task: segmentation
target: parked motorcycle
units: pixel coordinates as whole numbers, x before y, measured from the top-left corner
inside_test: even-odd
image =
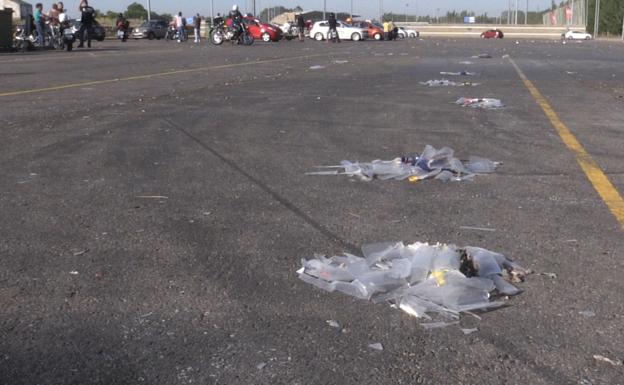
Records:
[[[248,32],[247,28],[243,23],[239,28],[228,26],[223,22],[221,22],[212,27],[210,31],[210,41],[216,45],[221,45],[225,41],[229,41],[233,44],[239,44],[248,46],[253,44],[254,40],[253,36]]]
[[[167,31],[165,36],[165,40],[175,40],[186,41],[188,38],[188,34],[184,33],[183,32],[183,36],[180,37],[179,31],[178,30],[175,26],[171,25],[170,25]]]
[[[17,26],[14,36],[14,45],[17,50],[22,51],[33,50],[37,41],[36,33],[33,33],[33,31],[28,32],[26,26]]]

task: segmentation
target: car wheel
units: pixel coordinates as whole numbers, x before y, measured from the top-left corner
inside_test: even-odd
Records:
[[[351,37],[352,41],[360,41],[361,39],[361,37],[359,33],[353,33]]]
[[[569,35],[568,40],[573,40],[573,38],[574,37],[570,36]]]
[[[380,33],[376,33],[374,36],[374,39],[378,41],[380,41],[382,39],[382,35]]]
[[[148,35],[148,39],[151,40],[153,40],[155,37],[154,33],[152,32],[151,31]]]
[[[322,33],[318,32],[314,35],[315,40],[318,41],[322,41],[324,38]]]
[[[416,35],[413,33],[411,33],[409,37],[412,38],[416,38]]]
[[[265,42],[270,42],[271,40],[271,35],[270,37],[269,33],[266,32],[261,35],[261,38],[264,43]]]
[[[590,36],[586,36],[585,39],[585,40],[589,40],[592,38]]]

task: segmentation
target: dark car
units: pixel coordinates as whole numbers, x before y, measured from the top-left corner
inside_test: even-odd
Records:
[[[92,25],[91,34],[91,38],[98,41],[103,41],[105,38],[105,30],[98,22],[94,20]],[[76,19],[70,22],[72,30],[76,33],[78,32],[81,26],[81,22],[80,19]]]
[[[486,39],[495,38],[503,38],[503,36],[504,36],[502,31],[498,29],[492,29],[486,31],[481,34],[481,38],[488,38]]]
[[[146,21],[137,27],[132,29],[131,37],[135,39],[139,39],[146,38],[150,40],[156,39],[160,39],[165,38],[167,32],[168,24],[167,22],[160,20],[153,20],[149,21]]]

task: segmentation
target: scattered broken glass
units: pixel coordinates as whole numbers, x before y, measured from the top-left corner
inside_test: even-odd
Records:
[[[476,86],[480,84],[478,83],[474,83],[469,81],[461,82],[456,82],[445,79],[436,79],[432,80],[428,80],[427,82],[420,82],[421,85],[426,85],[430,87],[456,86]]]
[[[467,162],[454,157],[454,150],[448,147],[444,147],[438,150],[428,144],[420,155],[405,156],[391,160],[374,160],[370,162],[352,162],[344,159],[339,166],[316,166],[320,170],[306,173],[308,175],[346,175],[351,177],[355,176],[367,181],[374,179],[387,180],[402,180],[407,179],[411,182],[427,179],[449,180],[454,181],[469,180],[478,174],[492,173],[501,164],[485,158],[473,156],[469,157]]]
[[[475,76],[478,74],[474,72],[465,71],[461,71],[459,72],[440,72],[441,75],[456,76]]]
[[[521,290],[507,281],[514,277],[523,280],[528,271],[501,254],[477,247],[460,247],[444,244],[415,243],[405,246],[402,241],[366,245],[362,247],[363,257],[347,254],[332,257],[318,256],[309,260],[302,259],[303,267],[297,271],[300,279],[329,292],[338,291],[362,299],[370,300],[376,303],[387,302],[415,317],[429,319],[435,314],[445,320],[422,324],[427,329],[445,326],[459,319],[461,313],[471,314],[477,310],[486,310],[502,306],[507,302],[501,300],[492,301],[493,294],[511,296],[519,294]]]
[[[463,107],[477,108],[490,109],[500,109],[505,107],[501,100],[492,98],[469,98],[461,97],[454,103]]]

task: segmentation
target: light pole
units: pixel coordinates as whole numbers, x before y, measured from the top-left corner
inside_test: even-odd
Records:
[[[211,24],[214,25],[214,0],[211,0],[211,8],[210,12],[211,18]]]
[[[323,20],[326,20],[326,0],[324,0],[323,3]]]
[[[599,30],[600,10],[600,0],[596,0],[595,14],[594,29],[594,38],[595,40],[598,36]]]
[[[352,21],[353,19],[353,0],[351,0],[350,3],[350,17]]]
[[[148,10],[147,20],[150,21],[151,19],[151,1],[149,0],[147,0],[147,12]]]
[[[525,23],[523,24],[527,25],[528,23],[529,4],[529,0],[526,0],[525,18]]]
[[[405,19],[405,23],[407,23],[408,19],[407,18],[408,9],[409,5],[410,4],[406,3]]]

